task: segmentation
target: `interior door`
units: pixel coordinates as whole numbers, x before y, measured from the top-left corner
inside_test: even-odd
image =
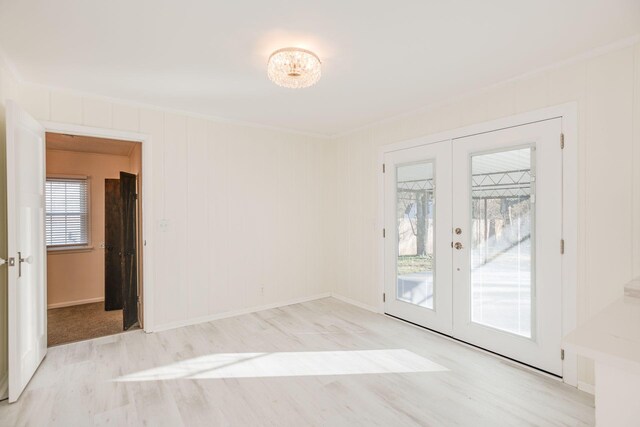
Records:
[[[45,174],[45,129],[14,102],[8,101],[6,107],[6,123],[7,139],[6,143],[7,165],[7,219],[9,266],[8,275],[8,355],[9,401],[15,403],[45,356],[47,349],[46,262],[45,229],[45,198],[44,194]]]
[[[562,376],[562,362],[560,357],[561,325],[562,154],[560,146],[561,118],[453,140],[453,226],[461,232],[453,237],[454,337],[557,375]]]
[[[451,249],[451,150],[449,141],[442,142],[385,154],[385,309],[386,313],[450,335],[452,328]]]
[[[123,324],[125,331],[138,322],[138,284],[137,261],[137,194],[136,175],[120,172],[120,191],[122,215],[122,273],[123,295]]]
[[[109,311],[123,309],[123,280],[122,261],[121,257],[122,251],[122,202],[120,192],[120,179],[105,179],[105,292],[105,310]]]

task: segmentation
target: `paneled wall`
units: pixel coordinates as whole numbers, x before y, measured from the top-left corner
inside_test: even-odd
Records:
[[[151,278],[156,290],[154,312],[158,327],[168,327],[222,313],[290,301],[332,291],[364,306],[379,306],[377,253],[380,232],[377,228],[378,180],[378,149],[382,145],[575,100],[579,108],[579,283],[578,296],[579,322],[585,319],[622,293],[622,284],[640,272],[640,44],[578,61],[495,86],[471,96],[363,128],[332,140],[207,120],[194,116],[137,106],[31,85],[0,85],[0,99],[8,93],[39,119],[147,133],[153,137],[153,186],[155,269]],[[589,365],[582,362],[580,380],[593,382]]]
[[[327,170],[323,162],[330,152],[326,141],[303,135],[212,121],[190,115],[124,104],[44,87],[23,84],[20,88],[19,103],[38,119],[144,133],[152,136],[154,243],[154,269],[152,277],[145,277],[145,283],[153,282],[155,328],[159,329],[187,323],[228,312],[282,303],[327,293],[331,288],[324,275],[323,256],[325,243],[322,211],[328,189],[322,179]]]
[[[338,216],[332,218],[335,246],[329,264],[334,266],[334,280],[336,293],[365,305],[378,307],[382,296],[378,294],[378,278],[381,273],[377,260],[380,237],[376,216],[379,196],[378,175],[381,171],[378,156],[380,146],[467,125],[577,100],[579,112],[579,243],[578,317],[582,322],[623,293],[623,283],[640,274],[640,43],[499,85],[457,101],[372,125],[336,139],[333,143],[334,155],[331,161],[337,191],[331,204],[338,207]],[[579,380],[593,383],[589,364],[582,361]]]

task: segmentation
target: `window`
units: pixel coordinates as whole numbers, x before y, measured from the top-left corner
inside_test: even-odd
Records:
[[[58,247],[85,246],[89,245],[88,192],[88,178],[47,178],[45,187],[46,207],[46,243],[48,247],[53,248]]]

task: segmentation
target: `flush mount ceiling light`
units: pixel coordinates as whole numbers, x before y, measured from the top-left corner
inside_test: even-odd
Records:
[[[271,81],[280,86],[291,88],[303,88],[311,86],[317,82],[321,76],[321,62],[318,56],[312,52],[304,49],[291,47],[277,50],[270,55],[268,62],[268,75]]]

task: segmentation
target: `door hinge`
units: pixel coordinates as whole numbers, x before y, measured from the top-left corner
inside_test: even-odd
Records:
[[[560,138],[560,148],[563,149],[564,149],[565,145],[565,140],[564,133],[561,133]]]
[[[386,302],[386,293],[383,293],[383,302]]]
[[[561,239],[560,244],[560,253],[563,254],[564,254],[565,250],[565,243],[564,239]]]
[[[382,172],[385,173],[386,171],[386,167],[384,163],[382,165]]]
[[[386,238],[386,230],[387,229],[383,228],[382,233],[382,237],[385,238]]]
[[[564,360],[565,358],[565,350],[563,349],[562,348],[560,354],[561,360]]]

